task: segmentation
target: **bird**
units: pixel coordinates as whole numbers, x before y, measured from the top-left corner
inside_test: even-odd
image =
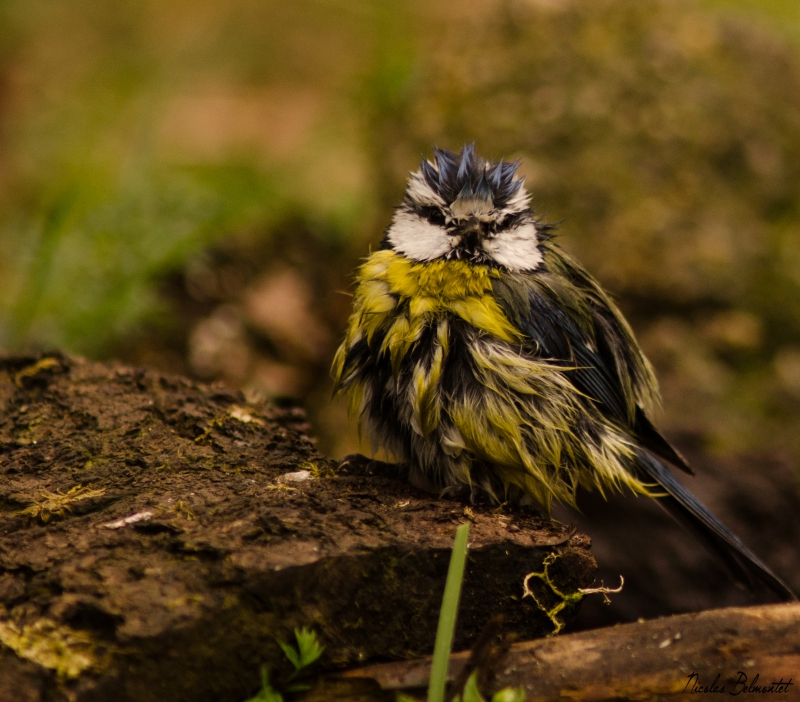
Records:
[[[629,491],[651,497],[719,559],[735,582],[752,590],[758,581],[786,600],[797,600],[794,592],[675,477],[674,468],[693,475],[691,466],[648,419],[660,399],[656,376],[617,305],[599,283],[555,242],[555,226],[540,220],[519,172],[520,161],[487,161],[476,154],[473,143],[456,152],[438,148],[409,177],[405,193],[379,245],[356,270],[352,313],[332,367],[335,392],[347,395],[349,410],[374,446],[396,457],[410,483],[430,491],[466,490],[494,502],[535,503],[548,515],[554,501],[575,507],[577,490]],[[342,465],[370,458],[354,455],[343,458]]]

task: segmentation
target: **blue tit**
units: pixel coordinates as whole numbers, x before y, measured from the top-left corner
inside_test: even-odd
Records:
[[[796,599],[789,588],[673,476],[667,464],[692,474],[685,460],[654,427],[647,414],[658,401],[657,379],[621,312],[600,285],[554,243],[552,227],[536,219],[516,163],[484,161],[467,145],[458,154],[439,149],[410,176],[406,191],[380,246],[357,270],[354,306],[345,337],[335,357],[332,372],[337,390],[348,394],[350,410],[375,447],[384,448],[406,465],[411,483],[430,490],[466,487],[500,501],[534,501],[549,513],[553,499],[574,506],[577,488],[601,491],[625,489],[653,497],[718,556],[736,580],[750,586],[757,579],[786,599]]]

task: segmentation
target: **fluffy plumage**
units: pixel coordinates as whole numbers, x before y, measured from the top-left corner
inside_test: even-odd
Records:
[[[654,497],[719,555],[736,579],[748,583],[757,578],[787,599],[795,595],[670,474],[667,463],[691,473],[687,464],[646,418],[658,395],[655,376],[620,312],[596,281],[553,242],[551,228],[536,220],[515,163],[487,163],[466,146],[460,154],[439,150],[410,179],[406,195],[385,235],[381,247],[358,269],[353,315],[332,369],[337,388],[348,393],[352,412],[375,443],[391,451],[409,466],[411,482],[434,489],[465,485],[485,491],[496,500],[532,498],[548,511],[553,499],[573,505],[578,487],[601,490],[628,489]]]

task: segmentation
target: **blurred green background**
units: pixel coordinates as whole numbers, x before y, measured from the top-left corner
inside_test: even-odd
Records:
[[[58,347],[97,359],[114,358],[224,382],[254,398],[297,399],[307,408],[323,450],[337,456],[359,447],[341,402],[331,402],[328,366],[349,312],[350,272],[380,236],[400,198],[407,173],[436,145],[456,148],[471,140],[487,158],[520,158],[536,208],[549,220],[561,221],[561,241],[615,294],[657,368],[665,400],[659,423],[678,442],[716,453],[777,450],[797,464],[800,456],[800,179],[800,7],[795,0],[472,0],[462,3],[362,0],[121,0],[112,4],[96,0],[0,0],[0,348],[12,352]]]

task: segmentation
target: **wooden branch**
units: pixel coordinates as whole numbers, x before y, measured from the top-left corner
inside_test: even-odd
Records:
[[[524,686],[527,702],[568,699],[574,702],[609,702],[613,700],[685,699],[682,694],[704,692],[725,694],[725,699],[745,693],[741,699],[747,699],[765,687],[780,695],[777,699],[800,699],[800,604],[782,604],[755,607],[712,610],[515,644],[501,661],[485,688],[489,693],[508,686]],[[374,679],[385,690],[419,691],[426,686],[430,667],[429,659],[368,666],[350,671],[344,675]],[[469,651],[453,655],[450,674],[454,678],[468,659]]]

